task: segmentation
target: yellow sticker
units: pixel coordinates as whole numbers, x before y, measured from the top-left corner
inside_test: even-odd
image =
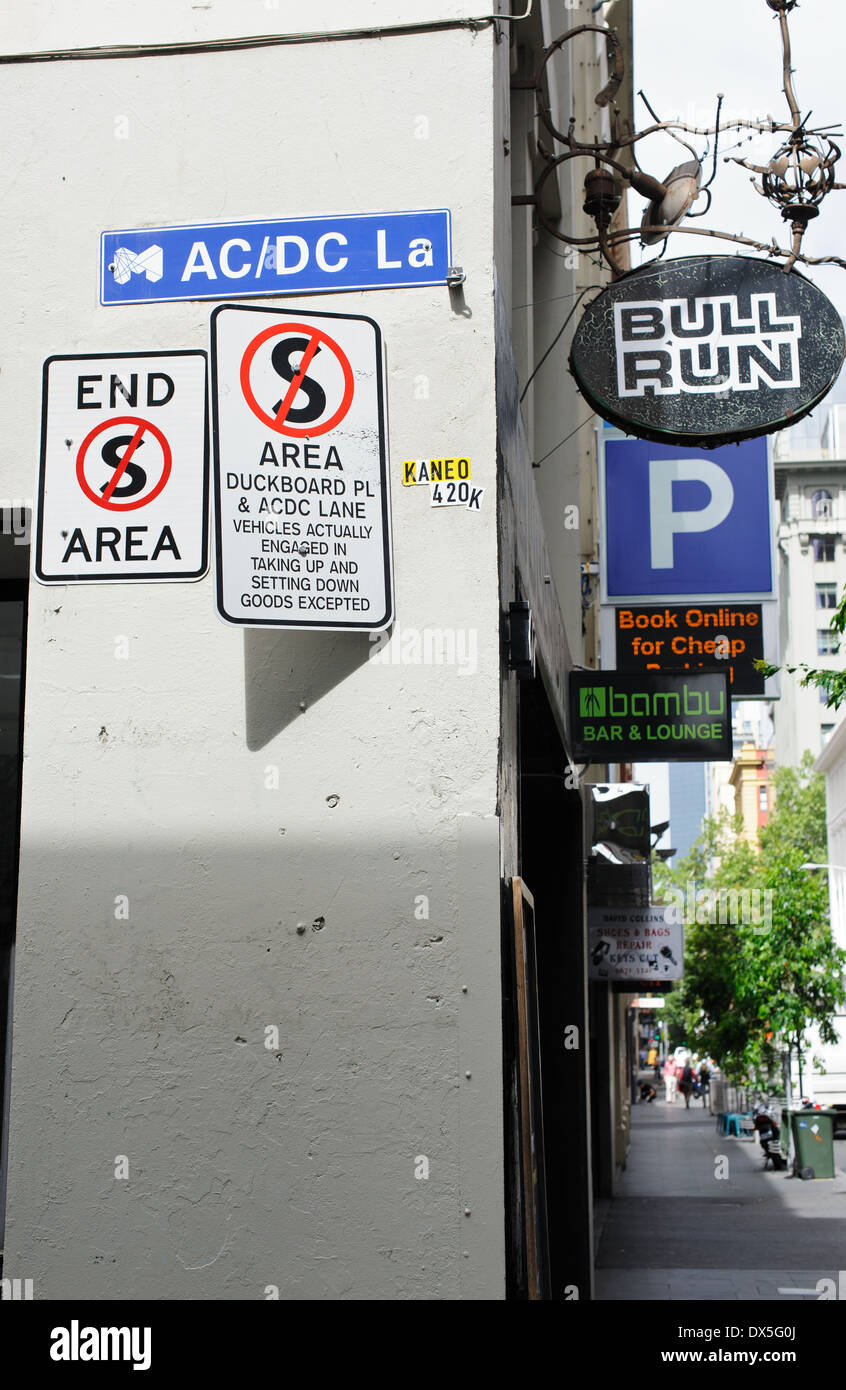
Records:
[[[403,465],[403,486],[408,486],[441,482],[457,482],[471,479],[470,459],[466,458],[441,458],[424,460],[404,460]]]

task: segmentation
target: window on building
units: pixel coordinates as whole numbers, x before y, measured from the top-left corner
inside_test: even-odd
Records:
[[[833,536],[814,536],[812,539],[813,557],[815,562],[833,562],[835,558],[835,542]]]
[[[817,629],[817,655],[827,655],[836,653],[838,649],[838,635],[828,629]]]
[[[834,729],[834,724],[822,724],[820,729],[821,735],[821,742],[823,747],[825,746],[830,736]]]
[[[836,585],[833,583],[823,583],[815,585],[816,595],[816,607],[819,609],[835,609],[837,604],[837,598]]]
[[[758,794],[759,812],[768,812],[768,789],[766,785],[761,785],[758,789]]]
[[[819,489],[812,494],[812,514],[815,519],[830,519],[833,514],[833,502],[832,495],[825,489]]]

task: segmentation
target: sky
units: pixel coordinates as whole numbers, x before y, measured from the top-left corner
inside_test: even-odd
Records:
[[[634,0],[634,91],[642,88],[661,120],[680,118],[697,125],[713,125],[718,91],[725,95],[721,120],[747,116],[789,121],[789,110],[782,89],[782,54],[778,17],[763,0]],[[806,0],[789,14],[794,88],[802,115],[812,110],[811,127],[846,122],[846,73],[842,59],[846,46],[846,0]],[[790,230],[778,211],[751,187],[751,173],[721,159],[743,132],[722,135],[712,206],[700,225],[789,246]],[[820,216],[808,227],[803,248],[810,255],[836,254],[846,258],[846,192],[833,190],[823,201]],[[637,144],[639,165],[660,180],[690,155],[678,143],[659,132]],[[667,258],[701,254],[761,254],[726,241],[682,235],[671,238]],[[799,266],[835,303],[841,315],[846,316],[846,268]],[[731,152],[765,165],[785,137],[767,133]],[[636,126],[640,129],[653,122],[643,102],[635,96]],[[639,224],[645,203],[639,196],[630,192],[631,221]],[[702,153],[708,138],[684,136]],[[846,155],[837,166],[837,178],[846,184]],[[633,263],[637,263],[637,243],[633,244]],[[704,197],[693,209],[704,206]]]

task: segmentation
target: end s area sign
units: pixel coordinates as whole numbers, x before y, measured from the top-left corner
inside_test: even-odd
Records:
[[[707,451],[656,444],[644,440],[606,437],[600,467],[600,484],[604,543],[602,549],[602,599],[604,603],[722,598],[754,601],[774,597],[773,480],[765,437]]]
[[[368,317],[222,305],[212,313],[212,375],[218,613],[227,623],[348,631],[380,631],[389,625],[393,617],[389,493],[386,447],[383,347],[379,326]]]
[[[208,567],[208,450],[206,354],[199,351],[53,356],[44,363],[41,453],[34,566],[37,579],[48,584],[134,580],[188,580],[202,578]]]

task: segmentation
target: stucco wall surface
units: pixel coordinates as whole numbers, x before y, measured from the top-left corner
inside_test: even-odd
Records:
[[[497,595],[492,217],[492,30],[196,56],[0,68],[0,94],[10,159],[2,239],[8,333],[0,367],[1,493],[30,500],[36,494],[42,361],[52,354],[208,347],[209,302],[100,308],[97,279],[98,234],[105,228],[426,207],[452,209],[454,258],[468,274],[462,293],[422,288],[280,300],[294,308],[370,314],[386,340],[397,629],[382,652],[364,635],[236,630],[216,618],[212,582],[31,587],[5,1275],[35,1278],[35,1297],[195,1299],[306,1298],[500,1297],[504,1292],[497,772],[499,634]],[[400,486],[403,458],[462,454],[486,492],[481,510],[430,507],[427,489]],[[176,37],[199,20],[185,4],[132,8],[135,38]],[[68,40],[67,10],[25,10],[24,39],[50,47]],[[117,5],[81,5],[77,41],[115,41]],[[383,17],[389,5],[310,6],[308,27]],[[453,664],[421,663],[426,629],[452,634]],[[242,9],[229,4],[220,29],[231,29]]]
[[[60,0],[23,0],[22,4],[6,9],[0,17],[0,52],[12,53],[116,44],[212,41],[245,36],[294,35],[454,20],[496,14],[501,7],[508,13],[509,5],[486,4],[484,0],[309,0],[308,5],[295,0],[176,0],[147,0],[140,6],[133,0],[79,0],[71,6]],[[527,6],[516,4],[513,9],[520,14]]]

